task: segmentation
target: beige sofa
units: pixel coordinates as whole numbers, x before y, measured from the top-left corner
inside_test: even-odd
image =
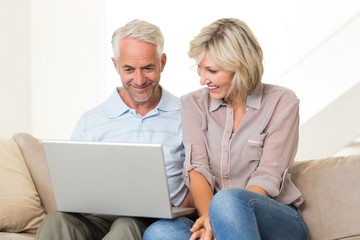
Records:
[[[292,178],[304,195],[305,201],[301,209],[312,240],[330,240],[337,239],[360,240],[360,156],[347,156],[345,157],[330,157],[325,159],[309,160],[296,162],[291,170]],[[10,139],[0,139],[0,240],[18,239],[34,239],[35,234],[38,227],[48,213],[57,210],[52,191],[41,141],[26,133],[17,133]]]
[[[20,240],[29,240],[34,239],[38,227],[48,213],[56,210],[56,206],[48,174],[46,161],[41,143],[39,140],[28,134],[24,133],[17,133],[10,139],[0,139],[0,233],[0,240],[7,240],[13,239]]]

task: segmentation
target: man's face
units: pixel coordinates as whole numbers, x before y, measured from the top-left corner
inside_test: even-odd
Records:
[[[138,103],[148,102],[153,97],[154,93],[158,86],[160,79],[160,77],[166,62],[166,57],[164,53],[160,60],[157,53],[156,46],[152,44],[130,38],[125,38],[120,42],[118,59],[113,59],[114,65],[119,74],[124,88],[129,96]]]

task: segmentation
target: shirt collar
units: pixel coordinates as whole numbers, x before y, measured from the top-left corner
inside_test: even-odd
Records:
[[[249,107],[256,109],[260,109],[261,105],[262,97],[263,93],[263,89],[264,87],[262,83],[261,82],[257,88],[256,88],[252,94],[248,96],[246,102],[246,106]],[[209,111],[211,112],[217,110],[220,106],[225,105],[226,105],[226,103],[222,98],[221,100],[217,99],[212,99],[211,97],[210,102],[210,106]]]
[[[210,104],[209,111],[212,112],[217,110],[220,106],[225,105],[226,105],[225,101],[222,99],[212,99],[209,94],[210,100]]]
[[[104,112],[108,118],[116,118],[131,110],[124,102],[119,95],[119,90],[120,92],[121,87],[117,87],[114,91],[112,95],[105,101],[104,106]],[[163,88],[160,86],[162,90],[162,95],[159,103],[155,109],[162,111],[168,112],[169,111],[176,111],[180,110],[180,105],[177,97],[171,94]]]
[[[263,83],[260,83],[258,87],[254,90],[252,94],[247,97],[247,99],[246,103],[247,107],[250,107],[255,109],[259,109],[261,108],[261,104],[263,93],[264,87]]]
[[[160,86],[162,90],[162,96],[158,105],[156,108],[159,110],[167,112],[180,110],[180,105],[179,98],[175,96]]]

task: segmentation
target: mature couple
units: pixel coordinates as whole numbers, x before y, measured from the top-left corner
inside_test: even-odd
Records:
[[[48,215],[40,227],[36,238],[40,240],[62,239],[105,239],[184,240],[272,239],[276,240],[307,239],[307,229],[297,208],[303,201],[301,194],[286,175],[294,159],[297,150],[299,122],[299,100],[291,90],[278,86],[261,83],[263,71],[263,54],[260,46],[252,32],[243,21],[233,18],[219,19],[207,26],[190,42],[189,57],[195,60],[201,83],[205,88],[186,94],[179,99],[160,86],[160,77],[168,59],[163,51],[164,39],[161,30],[156,26],[143,20],[133,20],[115,31],[112,38],[113,64],[120,77],[122,84],[104,103],[88,111],[81,117],[72,134],[72,140],[155,143],[163,143],[171,201],[174,206],[196,207],[198,215],[193,219],[185,217],[152,220],[143,218],[119,217],[114,221],[110,222],[95,215],[57,212]]]

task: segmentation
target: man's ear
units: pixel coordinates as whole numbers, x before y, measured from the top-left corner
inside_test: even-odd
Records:
[[[161,56],[161,73],[163,71],[167,61],[167,57],[165,53],[164,52]]]
[[[119,73],[118,64],[117,58],[113,57],[111,58],[116,71]]]

